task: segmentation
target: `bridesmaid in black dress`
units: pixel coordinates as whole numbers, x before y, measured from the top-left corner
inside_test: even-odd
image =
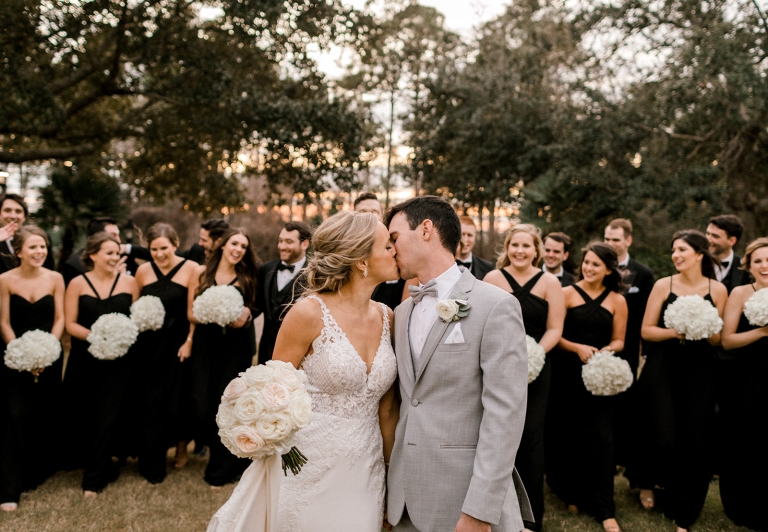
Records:
[[[166,477],[166,456],[168,448],[184,441],[183,452],[178,456],[183,459],[186,454],[186,440],[190,439],[190,423],[188,410],[192,409],[189,397],[189,364],[182,364],[190,356],[194,325],[190,325],[187,315],[188,287],[197,267],[196,263],[183,259],[175,254],[180,241],[176,232],[169,224],[159,223],[151,226],[146,235],[152,261],[141,265],[137,270],[136,279],[142,296],[149,295],[161,298],[165,312],[165,320],[161,330],[141,332],[137,342],[136,384],[140,386],[138,397],[138,422],[136,427],[139,453],[139,473],[151,483],[160,483]]]
[[[723,469],[720,476],[720,492],[726,514],[738,525],[761,531],[768,530],[768,516],[762,506],[768,498],[768,486],[765,481],[768,476],[768,457],[765,451],[762,421],[768,413],[768,326],[760,327],[750,324],[743,312],[745,302],[758,290],[768,288],[768,238],[760,238],[749,244],[742,260],[743,268],[750,272],[753,283],[734,288],[725,306],[722,342],[724,348],[732,351],[736,358],[736,369],[739,385],[739,393],[734,399],[738,407],[738,416],[734,425],[736,433],[727,434],[729,438],[739,442],[738,452],[723,458],[731,463]]]
[[[582,510],[596,518],[607,532],[620,532],[615,517],[614,489],[613,422],[616,397],[594,396],[585,388],[581,374],[582,367],[597,351],[608,350],[619,352],[623,349],[628,309],[624,297],[619,293],[622,286],[616,251],[609,245],[601,242],[592,242],[585,248],[580,270],[580,280],[574,285],[564,288],[566,315],[562,337],[555,352],[549,358],[552,365],[552,381],[550,399],[545,430],[547,482],[555,493],[574,511]]]
[[[66,290],[65,301],[66,330],[72,337],[72,345],[65,372],[64,383],[69,417],[69,432],[75,439],[73,452],[78,466],[84,468],[82,486],[85,497],[94,497],[119,476],[119,469],[112,459],[117,442],[119,413],[123,408],[135,352],[132,348],[125,356],[112,360],[99,360],[89,353],[87,337],[93,324],[100,316],[110,313],[130,314],[130,305],[138,298],[138,287],[134,278],[120,273],[125,261],[120,256],[120,244],[105,232],[89,236],[82,258],[89,272],[73,279]]]
[[[483,280],[499,287],[517,297],[520,302],[526,334],[534,339],[548,352],[556,346],[561,337],[565,315],[565,300],[558,277],[542,271],[539,267],[542,255],[542,245],[539,229],[530,224],[517,224],[507,235],[503,253],[496,264],[499,269],[489,272]],[[525,424],[521,442],[517,452],[515,465],[521,477],[532,506],[535,522],[525,521],[526,530],[541,532],[544,512],[544,425],[551,379],[551,364],[546,362],[538,378],[528,385],[528,395]]]
[[[59,358],[53,365],[35,373],[10,369],[0,361],[0,476],[0,509],[7,511],[16,510],[22,492],[37,487],[55,471],[56,464],[48,446],[50,435],[59,433],[59,413],[56,408],[60,403],[63,359]],[[64,328],[64,284],[62,275],[42,267],[48,254],[49,241],[45,232],[35,226],[27,226],[15,233],[13,240],[14,252],[20,265],[0,276],[0,327],[4,346],[29,331],[40,330],[60,338]]]
[[[698,231],[688,230],[675,233],[672,244],[672,259],[678,274],[657,280],[650,295],[641,330],[642,338],[651,343],[644,366],[637,384],[640,409],[637,426],[641,452],[637,456],[631,479],[641,486],[641,500],[646,508],[655,505],[654,486],[666,486],[665,511],[676,523],[678,532],[684,532],[694,524],[703,508],[711,476],[709,466],[715,405],[713,373],[715,356],[714,348],[720,341],[720,333],[705,340],[682,342],[683,336],[673,329],[664,327],[664,311],[677,297],[697,294],[713,304],[721,316],[728,296],[725,286],[714,280],[717,261],[709,252],[707,238]]]
[[[232,379],[252,365],[252,359],[255,352],[255,334],[252,317],[255,312],[256,287],[256,274],[259,264],[248,237],[242,229],[230,229],[223,235],[203,266],[198,266],[189,285],[188,316],[190,321],[196,323],[192,344],[192,397],[196,426],[196,433],[210,449],[210,459],[205,471],[205,480],[214,488],[238,480],[251,461],[237,458],[226,449],[218,437],[218,429],[215,419],[223,391]],[[194,299],[208,288],[216,285],[233,285],[243,294],[245,307],[240,317],[224,329],[216,324],[197,324],[191,311]]]

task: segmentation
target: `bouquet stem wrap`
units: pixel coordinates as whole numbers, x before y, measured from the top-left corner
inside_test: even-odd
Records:
[[[219,510],[214,516],[208,526],[207,532],[271,532],[276,523],[280,488],[280,480],[281,458],[278,454],[256,460],[247,468],[229,500]]]

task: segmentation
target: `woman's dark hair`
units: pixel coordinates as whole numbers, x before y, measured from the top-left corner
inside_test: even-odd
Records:
[[[593,252],[606,267],[611,272],[603,280],[603,285],[608,289],[614,292],[622,293],[626,287],[623,285],[623,273],[619,270],[618,257],[616,251],[612,246],[606,243],[598,241],[593,241],[582,249],[582,257],[577,276],[577,281],[583,279],[582,266],[588,252]]]
[[[149,247],[153,241],[158,238],[164,237],[168,239],[171,244],[175,247],[179,247],[179,238],[175,229],[169,224],[160,222],[152,225],[146,233],[145,238]]]
[[[715,266],[720,267],[721,263],[709,250],[709,244],[705,235],[701,232],[697,230],[684,230],[676,232],[673,236],[670,247],[674,247],[674,242],[678,240],[683,240],[693,249],[696,254],[702,254],[701,269],[701,273],[706,277],[712,279],[716,279],[716,275]]]
[[[88,237],[85,248],[81,255],[81,260],[89,271],[95,266],[90,256],[98,253],[105,242],[113,242],[120,247],[120,243],[110,235],[105,232],[100,232]]]
[[[393,218],[401,212],[405,215],[411,230],[415,230],[424,220],[431,220],[440,239],[442,246],[452,254],[455,254],[461,239],[461,225],[458,214],[448,202],[437,196],[417,196],[394,206],[386,213],[385,224],[388,228]]]
[[[34,236],[42,237],[45,243],[48,253],[50,250],[50,243],[47,234],[43,230],[36,226],[28,225],[29,226],[24,226],[17,231],[13,237],[12,244],[15,255],[16,264],[20,266],[21,260],[19,258],[24,244],[29,237]]]
[[[207,289],[215,285],[215,275],[223,254],[222,248],[234,235],[242,235],[247,239],[248,245],[243,257],[235,266],[237,280],[243,292],[245,305],[252,309],[256,310],[257,280],[257,272],[260,265],[260,261],[253,250],[251,239],[243,229],[237,228],[229,228],[221,237],[216,246],[207,258],[204,271],[200,276],[200,283],[194,295],[199,296]]]

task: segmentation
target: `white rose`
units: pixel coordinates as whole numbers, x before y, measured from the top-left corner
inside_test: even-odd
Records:
[[[248,388],[245,382],[242,378],[234,378],[225,389],[222,396],[222,400],[232,406],[240,396],[248,390]]]
[[[274,378],[275,382],[283,385],[291,392],[295,391],[301,388],[302,384],[297,374],[297,371],[291,367],[290,369],[288,368],[282,367],[275,369]]]
[[[265,443],[263,439],[253,427],[240,425],[232,430],[232,438],[235,446],[242,454],[251,454],[259,451],[264,448]]]
[[[232,408],[225,404],[220,404],[218,410],[216,417],[216,423],[220,429],[229,429],[237,423],[237,418]]]
[[[305,393],[297,393],[292,397],[289,410],[290,412],[291,419],[295,426],[300,429],[306,427],[311,419],[312,409],[311,399],[309,395]]]
[[[255,390],[249,390],[238,398],[234,405],[234,414],[241,423],[245,424],[249,424],[254,422],[265,413],[265,403],[261,393]]]
[[[261,391],[264,401],[264,405],[267,410],[275,412],[285,409],[290,404],[291,398],[291,394],[287,388],[281,384],[274,382],[269,382]]]
[[[457,302],[453,300],[442,300],[437,303],[436,307],[437,313],[441,320],[445,322],[453,321],[454,317],[455,317],[459,310],[459,306]]]
[[[265,385],[273,380],[274,374],[274,370],[269,367],[258,365],[260,366],[254,366],[239,374],[243,379],[248,387],[253,387],[260,389]]]
[[[286,414],[283,413],[279,414],[267,414],[258,419],[255,424],[255,429],[265,442],[271,443],[278,442],[286,437],[292,431],[292,422]]]
[[[234,441],[231,429],[220,428],[218,432],[219,437],[225,447],[233,451],[236,450],[236,446],[234,445]]]

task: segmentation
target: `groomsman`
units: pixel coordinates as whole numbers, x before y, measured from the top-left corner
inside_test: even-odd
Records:
[[[489,261],[473,255],[472,251],[475,243],[477,232],[477,227],[473,219],[468,216],[460,216],[461,228],[461,238],[457,254],[456,261],[457,265],[467,268],[477,279],[482,280],[487,273],[495,269],[495,265]]]
[[[543,259],[544,265],[543,270],[557,276],[563,288],[575,284],[575,276],[564,268],[564,264],[568,259],[572,241],[570,237],[564,233],[560,232],[552,232],[545,236],[543,242]]]
[[[260,365],[272,359],[276,338],[288,306],[302,295],[304,288],[301,282],[297,282],[299,274],[306,264],[306,254],[311,238],[311,228],[303,222],[293,221],[286,224],[279,234],[278,249],[280,259],[266,263],[259,269],[257,281],[259,292],[257,303],[259,312],[264,314],[264,327],[259,347],[258,358]]]
[[[29,215],[28,208],[22,196],[10,193],[0,196],[0,234],[2,234],[2,242],[0,242],[0,274],[4,273],[16,267],[15,257],[15,253],[12,246],[12,242],[15,231],[22,227]],[[47,257],[43,266],[51,270],[54,270],[53,253],[49,248]]]
[[[629,249],[633,241],[633,227],[630,220],[619,218],[611,221],[606,228],[604,234],[604,241],[612,246],[617,252],[620,268],[624,274],[623,282],[627,288],[624,295],[628,306],[628,314],[624,350],[618,355],[629,362],[634,377],[636,378],[641,351],[641,327],[648,299],[654,283],[654,277],[651,269],[630,257]],[[634,408],[633,398],[634,392],[631,387],[630,390],[620,395],[617,401],[614,425],[614,439],[615,459],[618,464],[625,465],[631,456],[633,444]]]
[[[405,291],[406,280],[400,279],[398,280],[384,282],[378,285],[372,294],[371,299],[374,301],[384,303],[393,310],[406,298],[410,296]],[[354,211],[375,214],[381,221],[383,218],[383,208],[377,196],[371,192],[366,192],[359,195],[353,203]]]
[[[744,227],[740,219],[734,215],[719,215],[710,219],[706,231],[710,252],[720,260],[722,267],[716,267],[716,278],[725,285],[729,293],[737,286],[749,284],[750,280],[748,272],[740,269],[741,263],[741,257],[735,254],[734,248],[742,236]]]

